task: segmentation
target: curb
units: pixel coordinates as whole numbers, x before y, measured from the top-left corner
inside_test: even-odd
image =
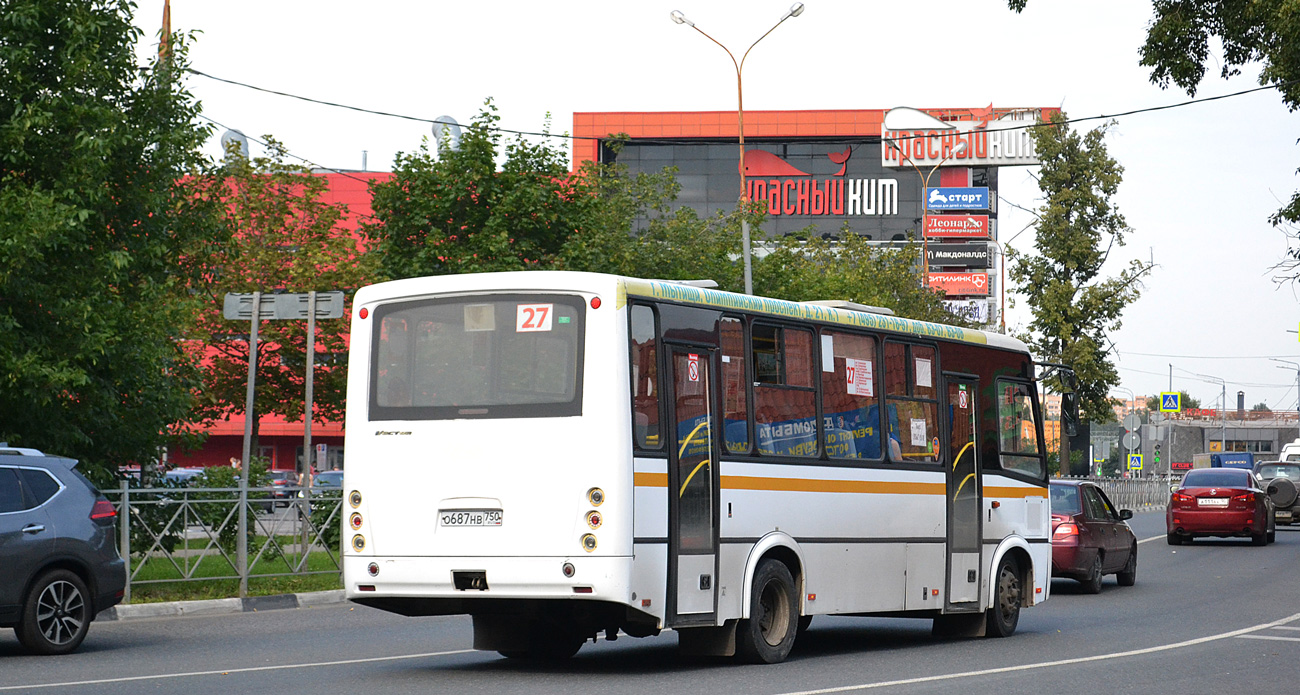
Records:
[[[345,603],[344,590],[326,591],[240,598],[134,604],[121,604],[101,611],[96,617],[96,621],[120,621],[155,618],[228,614],[317,607]]]

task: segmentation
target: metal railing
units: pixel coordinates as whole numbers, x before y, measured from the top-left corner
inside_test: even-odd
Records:
[[[342,503],[341,488],[313,488],[310,497],[300,495],[301,487],[267,488],[130,487],[124,481],[118,489],[103,491],[118,511],[118,549],[126,564],[127,580],[123,602],[130,604],[133,586],[238,579],[240,597],[246,596],[249,578],[341,574],[340,550]]]
[[[1080,480],[1088,480],[1098,485],[1118,508],[1136,511],[1163,508],[1167,505],[1170,493],[1170,480],[1164,477],[1130,478],[1088,476],[1083,477],[1066,476],[1061,479]]]

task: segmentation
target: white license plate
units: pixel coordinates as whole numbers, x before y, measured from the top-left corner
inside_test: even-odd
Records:
[[[1203,507],[1224,507],[1228,506],[1229,500],[1226,498],[1198,498],[1198,506]]]
[[[445,510],[439,512],[439,522],[442,526],[455,527],[496,526],[502,525],[503,514],[501,510]]]
[[[1276,510],[1276,518],[1291,519],[1293,515],[1292,510]]]

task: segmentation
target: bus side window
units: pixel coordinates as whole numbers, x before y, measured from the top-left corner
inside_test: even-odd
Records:
[[[746,362],[744,344],[744,324],[739,318],[723,317],[719,323],[722,369],[724,428],[726,445],[729,452],[742,454],[749,453],[751,448],[748,431],[748,416]]]
[[[885,378],[888,409],[886,441],[890,460],[909,463],[934,463],[941,460],[937,401],[935,352],[932,347],[885,341]]]
[[[1037,436],[1037,424],[1034,406],[1033,393],[1028,384],[997,381],[1000,463],[1002,468],[1038,477],[1045,476],[1045,467]]]
[[[817,438],[815,393],[812,380],[812,331],[755,323],[752,327],[751,343],[755,370],[754,397],[756,447],[761,454],[783,456],[816,457],[820,453]]]
[[[630,363],[634,442],[638,448],[650,450],[661,450],[663,446],[660,430],[659,388],[657,366],[657,346],[654,311],[649,306],[635,305],[631,309]]]
[[[872,337],[828,331],[822,331],[822,373],[823,415],[825,427],[825,443],[828,456],[834,459],[881,459],[880,412],[876,383],[877,369],[876,340]]]

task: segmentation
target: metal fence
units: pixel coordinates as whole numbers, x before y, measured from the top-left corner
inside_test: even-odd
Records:
[[[1098,485],[1118,508],[1139,511],[1159,508],[1163,509],[1167,504],[1169,498],[1171,481],[1166,477],[1130,478],[1088,476],[1086,477],[1067,477],[1063,479],[1088,480]]]
[[[128,566],[124,602],[130,603],[133,586],[220,580],[239,580],[239,596],[247,596],[249,578],[341,574],[340,553],[342,490],[337,488],[314,488],[308,497],[298,488],[265,488],[131,487],[125,482],[116,490],[104,490],[118,512],[118,550]]]

